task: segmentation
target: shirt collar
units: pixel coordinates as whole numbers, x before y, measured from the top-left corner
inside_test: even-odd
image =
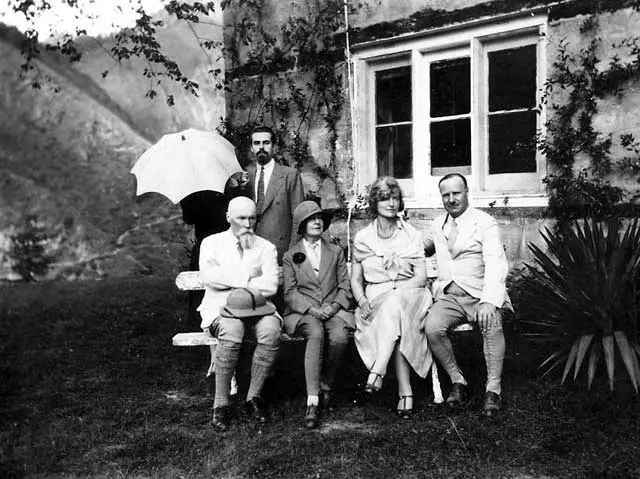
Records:
[[[269,162],[265,165],[264,164],[264,172],[265,174],[269,173],[273,170],[275,162],[273,158],[271,158]],[[263,167],[263,166],[256,162],[256,167],[259,174],[259,172],[261,167]]]
[[[467,207],[467,209],[460,215],[456,218],[455,217],[455,221],[458,226],[465,223],[470,220],[471,216],[472,216],[470,212],[471,208],[472,207]],[[450,224],[454,219],[451,215],[447,214],[443,227]]]
[[[320,238],[316,241],[312,243],[305,238],[303,238],[303,243],[305,247],[305,248],[309,249],[312,247],[318,246],[321,244],[321,240]]]

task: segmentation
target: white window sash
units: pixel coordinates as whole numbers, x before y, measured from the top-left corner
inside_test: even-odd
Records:
[[[400,180],[408,207],[441,207],[441,201],[437,187],[441,175],[431,174],[429,125],[431,121],[442,121],[447,118],[430,119],[429,88],[429,64],[435,61],[469,56],[471,64],[471,173],[468,177],[472,201],[475,206],[503,205],[505,201],[512,206],[543,206],[547,204],[547,197],[541,180],[547,173],[546,162],[541,152],[536,153],[537,173],[488,174],[488,75],[484,74],[490,51],[512,48],[517,45],[537,43],[537,80],[538,88],[536,105],[540,105],[541,87],[546,77],[546,14],[534,14],[499,22],[476,23],[468,28],[453,26],[450,31],[439,29],[437,33],[403,41],[401,37],[393,44],[375,46],[355,52],[353,58],[356,74],[360,79],[357,83],[355,97],[358,123],[354,140],[354,160],[358,162],[359,180],[361,187],[372,183],[377,178],[377,159],[375,139],[375,71],[410,65],[412,75],[413,179]],[[542,132],[545,122],[545,109],[537,117],[537,129]]]

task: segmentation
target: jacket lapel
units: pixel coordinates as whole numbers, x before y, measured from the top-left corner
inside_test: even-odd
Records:
[[[454,248],[449,249],[447,238],[445,234],[445,226],[450,215],[446,214],[436,221],[439,223],[436,223],[436,231],[440,238],[440,242],[446,250],[448,255],[452,258],[454,257]],[[458,242],[459,238],[456,238],[456,243]]]
[[[267,209],[274,198],[277,192],[283,184],[284,173],[282,168],[280,164],[274,160],[274,165],[273,169],[267,188],[262,209],[259,213],[263,213]]]
[[[292,248],[293,253],[301,253],[305,255],[305,260],[301,263],[296,266],[307,276],[315,283],[319,282],[308,259],[303,243],[301,239],[299,242],[294,245],[293,250]]]
[[[251,163],[247,168],[247,170],[249,178],[249,184],[248,186],[251,199],[256,200],[255,195],[255,184],[256,186],[255,178],[257,169],[255,163]]]
[[[229,228],[226,232],[227,232],[227,238],[228,246],[229,250],[233,250],[233,253],[229,253],[235,256],[236,260],[242,262],[243,257],[241,256],[240,255],[240,251],[238,247],[238,240],[233,234]]]

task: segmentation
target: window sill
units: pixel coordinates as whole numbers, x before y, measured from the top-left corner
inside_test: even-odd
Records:
[[[495,194],[483,193],[481,194],[469,194],[469,201],[472,206],[481,208],[500,207],[548,207],[548,195],[540,193],[536,194]],[[433,196],[425,199],[405,198],[405,207],[411,209],[442,209],[442,198]]]

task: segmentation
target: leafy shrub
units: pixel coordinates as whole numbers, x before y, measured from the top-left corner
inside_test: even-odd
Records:
[[[563,384],[573,367],[575,380],[584,361],[588,356],[587,377],[590,389],[601,356],[604,356],[610,388],[613,392],[616,345],[636,392],[640,383],[638,328],[638,292],[640,257],[640,223],[637,218],[624,229],[620,218],[609,218],[605,223],[591,219],[562,223],[554,233],[547,229],[541,234],[548,248],[548,254],[534,244],[528,245],[534,257],[534,265],[528,264],[518,307],[527,312],[522,322],[527,331],[524,336],[545,343],[555,349],[540,366],[547,375],[561,364],[565,364],[562,379]]]
[[[38,219],[37,215],[26,215],[24,224],[11,238],[11,246],[9,255],[14,262],[12,266],[12,270],[20,275],[23,280],[27,282],[34,282],[39,277],[46,275],[50,265],[54,261],[54,257],[46,251],[46,243],[49,237],[44,226]]]

